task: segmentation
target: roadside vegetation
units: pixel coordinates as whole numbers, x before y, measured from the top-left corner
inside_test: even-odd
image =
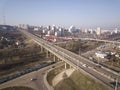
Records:
[[[84,74],[79,71],[74,71],[72,75],[71,76],[66,78],[61,81],[55,86],[54,87],[55,90],[110,90],[108,88],[99,82],[93,79],[89,76]],[[57,68],[56,68],[49,72],[47,76],[47,80],[50,85],[53,86],[52,83],[52,81],[56,75],[60,74],[64,69],[64,66],[62,66]],[[67,65],[67,68],[69,68],[69,65]]]
[[[104,63],[106,64],[114,67],[116,67],[120,68],[120,49],[118,48],[114,48],[114,50],[110,52],[115,52],[115,54],[109,54],[106,58],[110,60]]]
[[[82,54],[87,52],[88,51],[94,50],[96,48],[103,44],[103,42],[89,41],[84,41],[76,40],[78,41],[73,40],[69,41],[65,43],[60,43],[57,45],[68,50],[77,54]],[[120,48],[116,47],[112,48],[114,47],[110,48],[110,50],[105,51],[111,53],[112,52],[116,52],[114,55],[108,54],[106,58],[107,60],[108,58],[108,61],[102,62],[100,63],[103,63],[106,67],[110,67],[114,69],[115,67],[120,68]],[[89,57],[88,55],[87,58]],[[104,51],[103,49],[102,51]]]
[[[53,78],[64,70],[65,70],[65,66],[63,66],[65,65],[61,66],[57,68],[54,69],[47,74],[47,79],[48,83],[52,86],[52,82]],[[69,68],[69,65],[67,63],[67,68]]]
[[[102,84],[93,79],[88,76],[83,74],[79,71],[74,71],[72,75],[68,78],[65,79],[60,82],[54,87],[55,89],[56,90],[110,90]]]
[[[4,30],[0,30],[0,76],[1,76],[0,78],[2,78],[2,76],[5,76],[14,72],[22,70],[28,67],[35,66],[33,65],[41,63],[46,60],[51,60],[51,57],[47,58],[46,59],[45,52],[42,52],[41,54],[40,50],[41,50],[39,45],[36,44],[31,40],[22,34],[20,34],[22,33],[16,30],[14,31]]]
[[[77,54],[79,54],[79,50],[81,55],[82,52],[83,53],[84,53],[93,49],[97,48],[101,43],[101,42],[88,41],[84,41],[76,40],[78,41],[73,40],[65,43],[58,44],[58,46],[59,46],[73,52]]]

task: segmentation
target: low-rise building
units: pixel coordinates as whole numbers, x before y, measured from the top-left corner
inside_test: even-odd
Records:
[[[102,51],[98,51],[96,52],[95,53],[95,54],[97,57],[104,58],[108,55],[107,54],[100,52]]]

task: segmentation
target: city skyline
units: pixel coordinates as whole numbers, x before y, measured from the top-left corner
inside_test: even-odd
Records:
[[[101,27],[104,28],[120,28],[120,23],[119,18],[120,20],[120,14],[119,10],[120,6],[120,1],[118,0],[99,0],[101,1],[95,0],[58,0],[35,0],[37,1],[31,0],[27,1],[23,0],[15,1],[17,0],[10,0],[12,1],[6,0],[1,0],[0,3],[0,24],[3,24],[3,17],[5,17],[6,23],[7,24],[13,25],[20,24],[40,25],[50,25],[54,24],[60,26],[68,27],[72,25],[74,25],[78,27],[89,28]],[[4,14],[3,12],[4,10]]]

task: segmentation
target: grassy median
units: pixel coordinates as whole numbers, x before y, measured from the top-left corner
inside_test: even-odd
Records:
[[[79,71],[74,71],[72,75],[68,78],[65,79],[60,82],[54,87],[55,89],[56,90],[108,90],[108,88],[102,84],[93,79],[88,76],[83,74]]]
[[[52,85],[52,82],[53,78],[64,70],[65,70],[65,66],[63,66],[65,65],[61,66],[57,68],[56,68],[49,72],[47,76],[47,80],[50,85]],[[69,68],[69,65],[67,63],[67,68]]]

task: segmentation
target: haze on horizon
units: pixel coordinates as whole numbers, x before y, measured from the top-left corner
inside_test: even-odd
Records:
[[[74,25],[78,27],[95,28],[95,27],[110,28],[119,28],[120,30],[120,10],[119,12],[120,4],[120,0],[0,0],[0,24],[3,24],[3,13],[4,15],[5,13],[6,24],[15,25],[20,24],[39,25],[51,25],[53,24],[62,26],[67,27],[71,26],[69,25]],[[4,10],[4,13],[3,12]]]

